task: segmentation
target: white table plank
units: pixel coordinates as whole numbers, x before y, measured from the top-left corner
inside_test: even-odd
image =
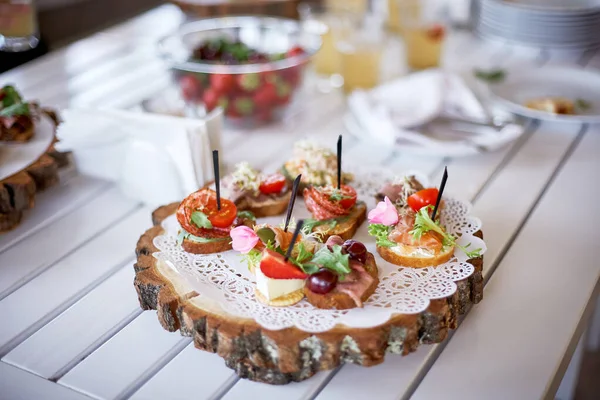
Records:
[[[119,398],[137,389],[137,379],[144,380],[146,374],[152,374],[154,368],[160,369],[163,365],[190,343],[191,339],[177,334],[164,331],[157,321],[155,313],[145,312],[138,317],[96,351],[89,356],[57,382],[63,385],[83,392],[95,398],[104,399],[110,399]],[[176,388],[177,382],[172,384]]]
[[[99,235],[93,240],[61,260],[52,267],[4,299],[0,303],[0,312],[4,322],[0,327],[0,356],[5,354],[38,329],[84,295],[91,289],[118,270],[127,261],[131,259],[139,235],[150,225],[148,208],[142,208],[124,219]]]
[[[327,385],[330,376],[330,372],[320,372],[309,379],[298,383],[293,383],[283,386],[269,385],[241,379],[237,382],[235,386],[223,396],[223,400],[242,400],[250,398],[271,399],[308,399],[312,398],[312,393],[317,392],[322,386]]]
[[[485,190],[483,195],[476,202],[473,213],[484,221],[484,230],[488,251],[485,256],[484,273],[488,274],[500,254],[518,230],[521,222],[535,204],[547,180],[552,174],[569,146],[575,138],[577,126],[565,126],[563,130],[558,132],[540,128],[523,146]],[[397,398],[399,393],[405,393],[420,375],[428,370],[431,360],[435,360],[439,350],[437,345],[423,347],[405,359],[393,356],[382,365],[366,369],[351,365],[343,366],[318,396],[319,400],[336,399],[351,393],[355,399],[375,397],[379,399]],[[471,188],[468,162],[466,158],[462,163],[462,168],[452,171],[452,179],[448,180],[448,192],[458,194],[466,191],[477,192]],[[498,160],[492,157],[486,159],[489,165],[485,166],[485,161],[474,159],[475,167],[492,171]],[[516,193],[518,199],[508,207],[505,205],[506,193]],[[375,391],[365,390],[360,384],[367,380]],[[498,216],[498,210],[506,210],[512,214]],[[358,375],[363,376],[362,380],[357,380]],[[544,158],[540,159],[539,154],[545,154]],[[394,387],[389,384],[393,379]],[[530,165],[535,163],[535,169]]]
[[[28,236],[4,252],[0,254],[0,299],[1,299],[57,261],[81,245],[95,238],[97,234],[139,206],[136,202],[125,198],[115,186],[88,202],[63,218]],[[98,210],[110,210],[110,214],[100,217]],[[25,260],[23,254],[29,254]],[[65,240],[67,234],[70,240]],[[36,252],[30,252],[34,247]]]
[[[226,367],[222,358],[215,354],[199,350],[191,343],[135,393],[130,399],[135,400],[169,399],[174,400],[203,399],[212,399],[217,397],[223,387],[227,388],[238,379],[237,375],[230,369]]]
[[[105,181],[93,178],[82,176],[78,176],[60,185],[36,195],[36,205],[33,209],[26,212],[20,225],[11,231],[0,235],[0,258],[2,252],[20,241],[68,214],[82,205],[108,188],[109,183]]]
[[[132,283],[134,276],[133,268],[126,264],[123,268],[85,296],[79,301],[30,337],[3,358],[2,361],[9,363],[48,379],[55,379],[61,376],[74,365],[83,359],[142,312]]]
[[[448,393],[459,393],[462,399],[539,398],[552,395],[552,379],[560,370],[565,353],[581,332],[579,329],[600,278],[600,268],[594,251],[600,215],[600,207],[596,199],[600,193],[597,185],[581,184],[592,181],[600,166],[597,150],[600,146],[600,136],[597,131],[586,134],[530,217],[516,241],[504,258],[500,267],[486,287],[486,299],[467,316],[450,342],[414,394],[415,399],[441,398]],[[577,206],[565,207],[565,196],[570,193],[577,193]],[[445,379],[455,375],[450,371],[460,371],[460,375],[471,379]]]
[[[3,400],[30,400],[34,399],[57,400],[89,400],[89,398],[74,391],[7,364],[0,362],[0,393]]]
[[[562,158],[581,130],[578,125],[551,125],[544,122],[514,157],[510,164],[501,170],[493,181],[483,191],[474,206],[473,214],[480,217],[484,222],[484,233],[488,249],[485,256],[484,269],[485,278],[489,278],[488,271],[494,267],[494,263],[488,260],[494,260],[505,251],[507,244],[520,229],[520,225],[531,209],[537,202],[551,176],[558,166]]]

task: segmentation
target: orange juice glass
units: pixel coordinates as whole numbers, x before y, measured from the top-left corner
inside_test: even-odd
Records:
[[[336,45],[340,54],[341,66],[341,72],[344,82],[344,90],[347,94],[356,89],[369,89],[377,86],[380,82],[382,57],[385,45],[385,35],[383,31],[383,21],[376,19],[371,16],[366,16],[354,24],[351,32],[343,36],[336,37]]]
[[[436,7],[436,2],[431,0],[395,0],[398,10],[399,19],[401,22],[406,51],[406,58],[409,67],[414,70],[419,70],[429,68],[438,67],[440,64],[443,47],[446,36],[446,31],[442,10]]]
[[[0,50],[8,52],[26,51],[36,47],[39,41],[37,35],[37,21],[34,4],[31,0],[0,0],[0,4],[4,5],[2,17],[7,20],[0,26]]]
[[[341,56],[336,46],[336,40],[341,37],[347,35],[354,23],[353,21],[358,17],[355,14],[344,8],[336,6],[329,7],[301,4],[299,8],[299,12],[305,28],[309,31],[316,32],[321,35],[322,43],[320,50],[312,57],[312,64],[315,72],[319,75],[328,77],[333,87],[340,85],[336,83],[341,81]]]

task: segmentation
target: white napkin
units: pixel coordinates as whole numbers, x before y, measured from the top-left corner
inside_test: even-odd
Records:
[[[449,133],[447,140],[441,140],[419,132],[419,127],[433,120],[440,115],[482,122],[486,120],[486,113],[482,105],[464,80],[456,74],[436,69],[431,69],[409,75],[381,85],[369,91],[356,90],[348,98],[348,104],[351,114],[364,133],[372,138],[389,145],[394,145],[400,142],[410,143],[411,147],[421,147],[424,153],[454,155],[464,153],[477,152],[475,145],[485,146],[489,150],[494,150],[514,140],[523,133],[523,128],[516,124],[508,124],[498,133],[491,127],[481,129],[479,133],[474,133],[468,141],[453,139]]]
[[[220,139],[222,116],[220,111],[211,113],[204,119],[192,119],[119,110],[93,110],[71,109],[61,113],[64,122],[58,127],[57,137],[60,141],[56,144],[57,150],[73,152],[77,168],[81,173],[116,182],[126,196],[150,205],[158,205],[180,200],[212,179],[212,162],[211,153],[213,149],[220,150]]]

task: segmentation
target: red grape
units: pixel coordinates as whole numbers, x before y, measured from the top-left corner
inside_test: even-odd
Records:
[[[338,278],[336,274],[331,271],[327,269],[320,269],[319,271],[309,277],[307,284],[308,289],[313,292],[319,294],[325,294],[331,291],[336,286]]]
[[[362,264],[366,263],[367,255],[367,251],[365,246],[361,242],[354,240],[350,239],[350,240],[345,241],[342,247],[349,253],[351,259],[361,262]]]

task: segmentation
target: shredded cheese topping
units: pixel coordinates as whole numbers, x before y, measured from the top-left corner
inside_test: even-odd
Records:
[[[241,162],[235,166],[235,171],[231,175],[232,181],[235,186],[241,190],[245,190],[254,192],[258,192],[261,180],[261,173],[251,167],[249,163],[245,162]]]
[[[293,154],[294,158],[286,163],[286,168],[291,175],[295,175],[302,174],[302,181],[316,185],[333,185],[337,183],[337,155],[329,149],[320,146],[312,141],[304,140],[299,141],[294,144]]]

